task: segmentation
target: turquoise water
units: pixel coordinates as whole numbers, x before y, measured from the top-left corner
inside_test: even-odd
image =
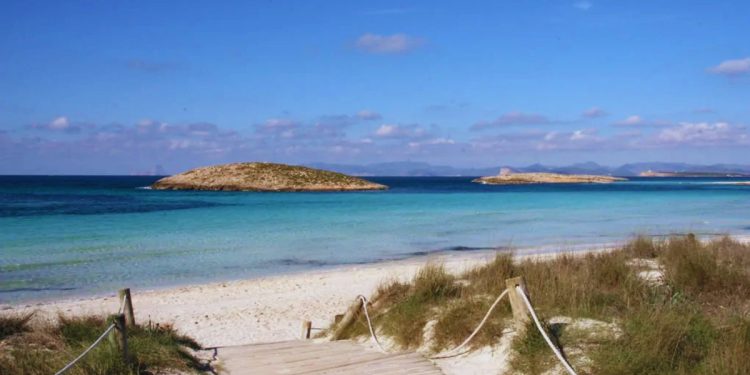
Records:
[[[155,180],[149,177],[22,177],[0,176],[0,303],[108,293],[124,286],[146,288],[270,275],[345,264],[357,264],[447,250],[462,251],[512,246],[571,245],[622,241],[638,233],[657,235],[690,232],[702,234],[750,234],[750,186],[720,184],[731,179],[638,179],[609,185],[573,185],[491,186],[472,184],[468,178],[371,178],[392,187],[389,191],[352,193],[263,193],[150,191],[142,188]]]

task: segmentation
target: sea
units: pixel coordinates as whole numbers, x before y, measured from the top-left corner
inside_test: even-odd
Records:
[[[107,176],[0,176],[0,305],[109,294],[123,287],[147,289],[266,276],[428,255],[432,253],[522,249],[561,251],[622,242],[639,235],[661,236],[690,233],[706,236],[750,234],[750,187],[731,184],[744,179],[720,178],[636,178],[611,184],[494,186],[471,183],[471,177],[373,177],[368,179],[390,186],[388,191],[324,193],[269,193],[241,192],[157,191],[146,188],[159,177]]]

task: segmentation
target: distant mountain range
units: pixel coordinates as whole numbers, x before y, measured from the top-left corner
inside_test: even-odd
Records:
[[[550,166],[539,164],[534,164],[524,167],[506,166],[508,165],[486,168],[466,168],[437,165],[421,162],[388,162],[362,165],[357,165],[318,163],[307,164],[311,167],[330,170],[357,176],[486,176],[498,174],[501,168],[509,168],[517,172],[545,172],[571,174],[588,174],[622,176],[636,176],[647,171],[672,173],[680,175],[733,175],[750,176],[750,165],[726,164],[699,165],[695,164],[655,162],[630,163],[615,167],[604,166],[594,162],[579,163],[566,166]]]

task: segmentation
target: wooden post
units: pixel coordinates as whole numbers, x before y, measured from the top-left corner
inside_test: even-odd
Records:
[[[333,336],[333,340],[339,340],[346,328],[347,328],[357,319],[358,315],[361,310],[363,301],[358,297],[350,306],[338,325],[337,325]]]
[[[123,361],[127,364],[129,364],[129,360],[127,338],[127,330],[125,322],[125,314],[114,315],[114,323],[116,327],[110,334],[108,339],[113,346],[117,348],[121,351],[123,357]]]
[[[304,320],[302,324],[302,333],[301,335],[302,339],[310,339],[311,335],[312,322],[308,320]]]
[[[524,331],[530,319],[530,314],[524,301],[515,287],[520,286],[524,293],[528,296],[525,282],[523,277],[516,277],[514,278],[506,279],[506,286],[508,290],[508,295],[512,310],[516,331],[520,333],[520,332]]]
[[[131,295],[129,287],[118,291],[118,296],[121,302],[124,299],[123,313],[125,314],[125,321],[127,325],[131,326],[135,326],[134,314]]]

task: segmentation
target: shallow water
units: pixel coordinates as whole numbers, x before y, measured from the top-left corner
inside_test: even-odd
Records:
[[[140,189],[157,179],[152,177],[30,177],[0,176],[0,303],[105,293],[124,286],[153,288],[181,284],[262,276],[343,264],[353,264],[400,258],[442,250],[466,251],[513,246],[566,245],[619,242],[639,233],[655,235],[690,232],[701,234],[750,234],[750,186],[716,183],[739,181],[732,179],[688,179],[636,178],[626,182],[603,185],[552,185],[496,186],[472,184],[469,178],[370,178],[392,187],[386,192],[336,193],[165,192]]]

